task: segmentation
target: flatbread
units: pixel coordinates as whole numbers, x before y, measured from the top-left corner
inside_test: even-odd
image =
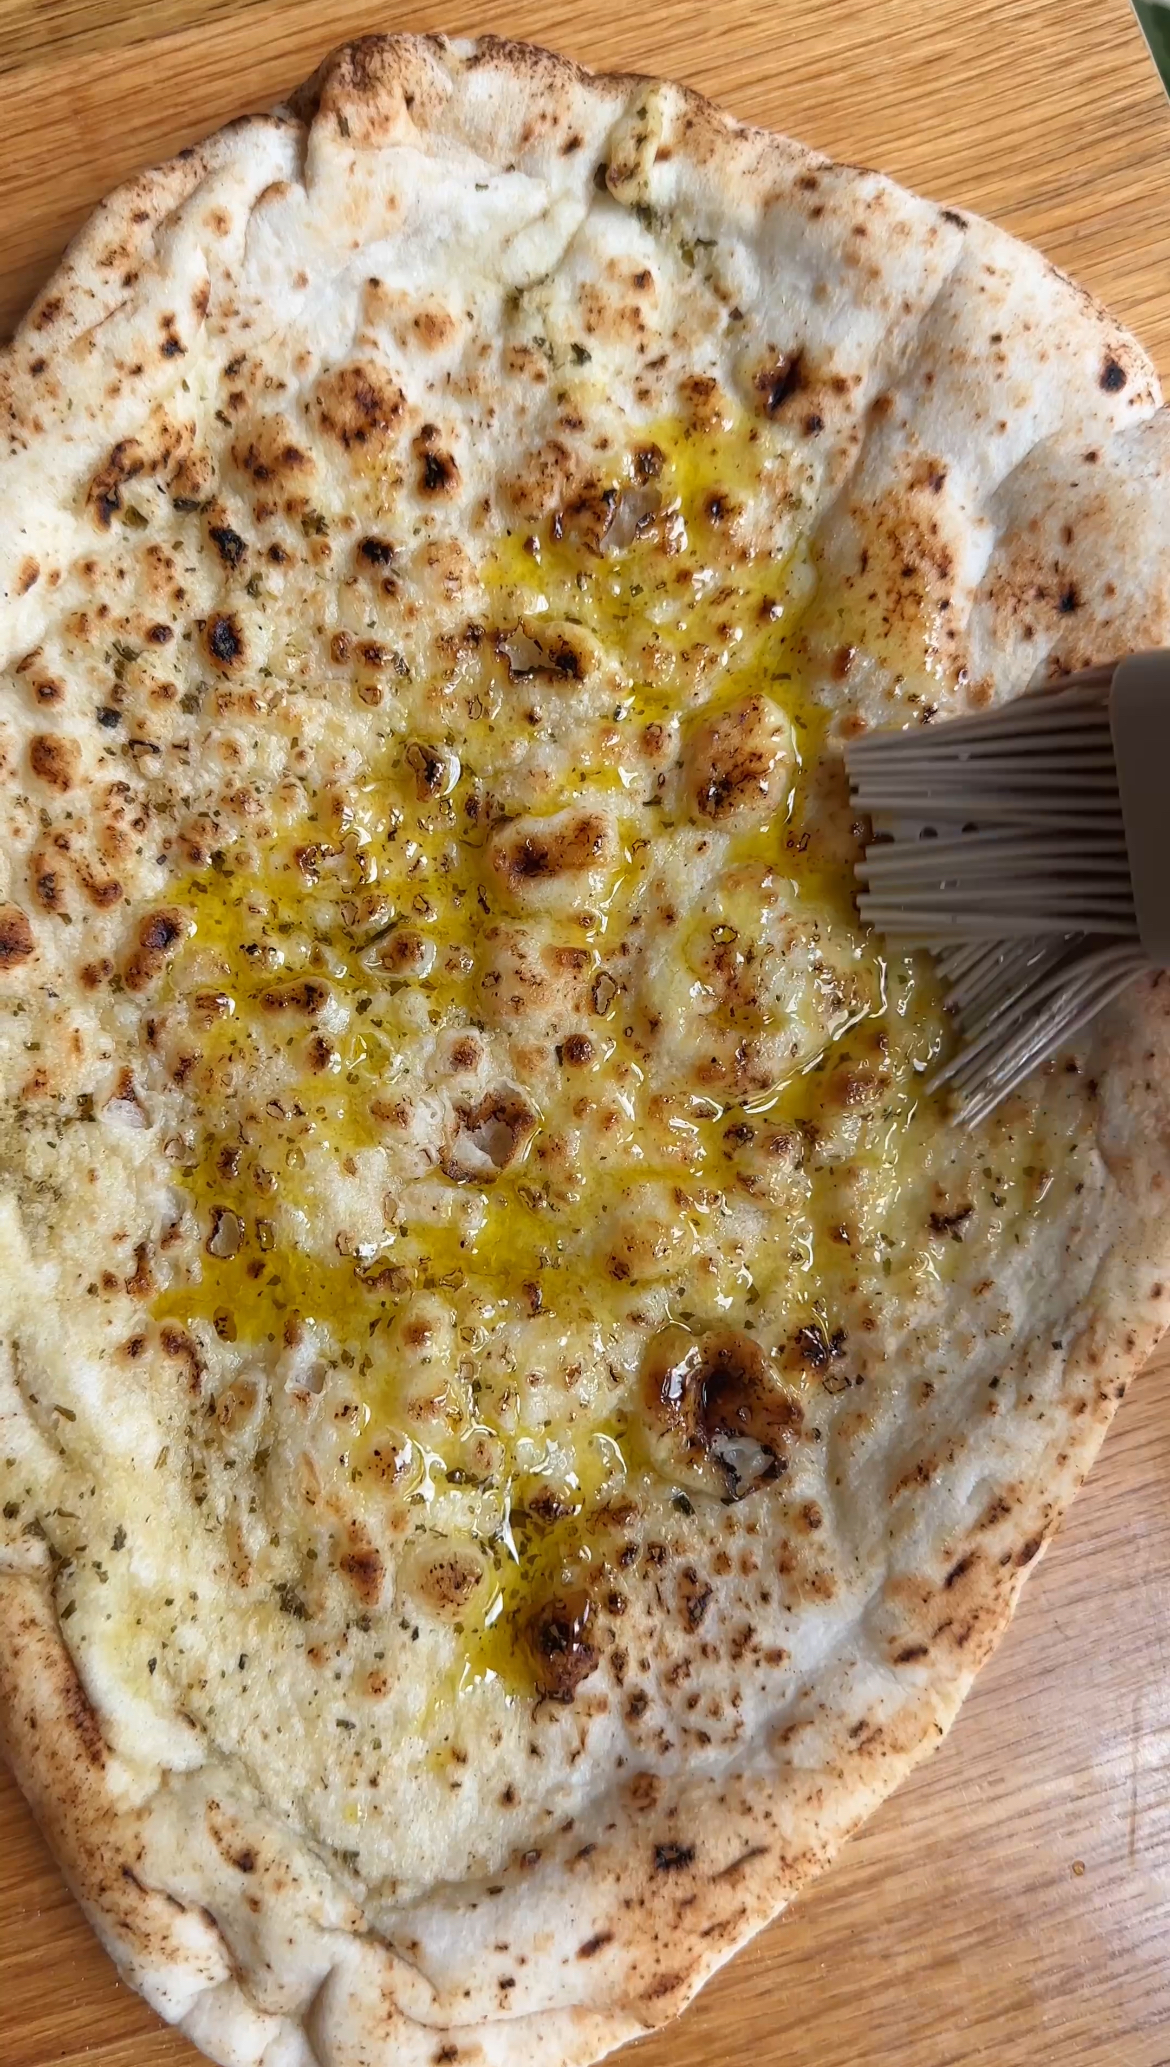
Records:
[[[685,88],[593,75],[525,45],[390,36],[337,52],[285,111],[241,122],[114,195],[79,238],[5,353],[0,724],[0,1333],[0,1729],[7,1754],[101,1940],[149,2002],[230,2067],[590,2060],[675,2014],[709,1973],[800,1888],[949,1725],[1161,1326],[1170,1279],[1166,989],[1151,979],[971,1139],[953,1134],[920,1085],[947,1032],[926,968],[886,961],[852,920],[841,739],[869,723],[923,722],[1019,692],[1029,681],[1170,638],[1167,417],[1139,346],[1043,259],[989,226],[727,118]]]

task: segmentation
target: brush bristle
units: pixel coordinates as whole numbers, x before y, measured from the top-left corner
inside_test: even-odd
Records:
[[[944,980],[951,979],[945,1002],[961,1026],[962,1040],[954,1056],[928,1083],[930,1091],[950,1087],[957,1123],[972,1127],[987,1117],[1029,1074],[1060,1049],[1147,966],[1142,948],[1074,936],[990,944],[972,964],[961,960],[972,952],[968,949],[939,953],[938,965]]]
[[[960,1122],[977,1125],[1039,1063],[1052,1054],[1144,967],[1110,723],[1111,668],[1097,668],[987,713],[915,731],[871,734],[846,746],[853,806],[871,817],[874,835],[857,867],[860,916],[900,948],[926,947],[936,955],[963,1038],[959,1051],[935,1081],[952,1087]]]
[[[1095,677],[1022,699],[976,718],[946,722],[934,730],[870,735],[846,749],[853,802],[871,817],[875,836],[858,868],[860,914],[887,937],[906,941],[1020,938],[1079,931],[1134,941],[1138,931],[1110,725],[1108,680]]]

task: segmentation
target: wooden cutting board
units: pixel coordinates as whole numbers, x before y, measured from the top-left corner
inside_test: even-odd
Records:
[[[940,1753],[876,1818],[825,1882],[715,1980],[682,2023],[639,2049],[639,2067],[721,2067],[744,2056],[762,2067],[1044,2067],[1170,2067],[1170,1355],[1161,1354],[1129,1400],[1063,1535],[1030,1582],[1015,1626]],[[247,108],[266,105],[310,70],[333,41],[372,28],[492,29],[547,42],[595,65],[666,72],[690,81],[744,116],[788,130],[840,157],[879,165],[920,190],[991,215],[1040,246],[1104,298],[1146,339],[1170,388],[1170,115],[1125,0],[646,0],[618,11],[610,0],[531,0],[527,7],[407,4],[394,11],[347,0],[237,6],[213,0],[0,0],[0,326],[11,326],[70,234],[114,182]],[[0,2064],[11,2067],[195,2067],[195,2054],[117,1981],[66,1892],[11,1781],[0,1779]]]

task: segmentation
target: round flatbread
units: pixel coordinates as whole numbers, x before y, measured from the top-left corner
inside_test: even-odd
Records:
[[[1143,353],[1082,291],[997,229],[731,120],[682,87],[599,76],[519,44],[393,37],[347,47],[278,113],[241,122],[118,192],[85,229],[4,355],[0,643],[0,1734],[75,1890],[124,1974],[213,2059],[240,2067],[589,2061],[677,2012],[708,1973],[788,1900],[949,1725],[1159,1328],[1170,1283],[1166,991],[1151,979],[973,1135],[957,1135],[922,1085],[949,1032],[927,965],[887,955],[856,923],[841,741],[870,724],[923,724],[1170,635],[1170,433]]]

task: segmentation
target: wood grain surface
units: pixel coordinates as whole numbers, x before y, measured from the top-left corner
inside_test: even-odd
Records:
[[[1122,1408],[1101,1460],[1062,1535],[1029,1584],[1015,1625],[942,1750],[856,1839],[834,1873],[712,1983],[682,2022],[639,2048],[638,2067],[719,2067],[744,2057],[766,2067],[1170,2067],[1170,1355],[1161,1354]],[[547,42],[593,64],[681,76],[737,111],[1007,224],[1104,297],[1146,340],[1170,386],[1170,114],[1125,0],[650,0],[616,11],[612,0],[531,0],[527,6],[405,4],[394,11],[354,0],[154,0],[0,0],[0,329],[10,327],[71,233],[113,183],[247,108],[269,104],[345,35],[377,28],[491,29]],[[195,2067],[196,2055],[117,1981],[67,1893],[11,1781],[0,1780],[0,2067]]]

